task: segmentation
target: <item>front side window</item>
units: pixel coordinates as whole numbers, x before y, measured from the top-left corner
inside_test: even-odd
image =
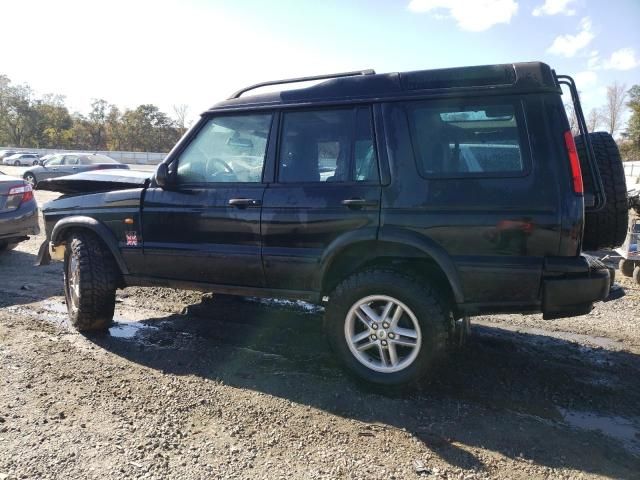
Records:
[[[263,169],[272,117],[271,113],[256,115],[231,115],[212,118],[201,128],[195,137],[178,158],[177,179],[179,184],[217,183],[224,182],[261,182]]]
[[[378,173],[371,124],[371,115],[369,107],[343,109],[331,109],[284,113],[279,152],[278,181],[282,183],[378,181]]]
[[[55,156],[53,157],[47,161],[45,163],[46,166],[57,166],[62,164],[63,156]]]
[[[80,162],[79,157],[75,155],[67,155],[66,157],[65,155],[64,164],[67,165],[78,165]]]
[[[525,172],[524,151],[519,130],[520,126],[516,105],[510,104],[462,104],[453,100],[450,104],[419,102],[407,106],[407,113],[415,155],[419,172],[424,176],[446,177],[451,176],[499,176],[520,175]]]

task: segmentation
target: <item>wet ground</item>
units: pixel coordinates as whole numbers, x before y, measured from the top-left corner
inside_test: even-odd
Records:
[[[212,295],[166,289],[131,288],[118,292],[115,323],[108,334],[84,336],[69,329],[61,288],[61,265],[32,268],[39,239],[32,239],[0,260],[0,478],[463,478],[640,478],[640,289],[624,278],[616,285],[613,298],[586,316],[545,323],[539,316],[502,315],[474,319],[470,345],[461,353],[451,356],[432,379],[413,391],[395,392],[367,388],[346,376],[327,348],[321,332],[322,309],[310,304]]]

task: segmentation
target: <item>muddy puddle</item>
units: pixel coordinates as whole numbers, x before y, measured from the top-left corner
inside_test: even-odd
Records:
[[[565,423],[573,428],[591,431],[596,431],[608,437],[618,441],[629,451],[633,453],[637,456],[640,456],[640,419],[633,419],[617,416],[610,416],[600,415],[593,412],[570,410],[559,408],[561,414]]]

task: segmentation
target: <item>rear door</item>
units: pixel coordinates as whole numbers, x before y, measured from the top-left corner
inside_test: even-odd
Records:
[[[268,288],[304,291],[319,290],[320,261],[325,253],[347,235],[357,232],[361,239],[375,239],[379,220],[380,185],[376,151],[374,147],[371,108],[367,106],[357,107],[344,107],[282,112],[277,161],[276,182],[269,185],[265,193],[262,216],[263,257]]]
[[[260,214],[265,187],[262,177],[273,115],[268,113],[224,115],[204,119],[194,138],[171,164],[170,168],[174,173],[171,188],[150,187],[145,194],[143,208],[143,239],[146,274],[154,277],[219,284],[260,287],[265,285],[260,250]],[[140,241],[140,232],[131,230],[128,238]]]
[[[544,256],[557,255],[561,234],[559,186],[552,156],[544,149],[547,142],[544,130],[532,132],[526,125],[544,125],[545,119],[537,114],[539,101],[535,98],[503,96],[476,98],[457,98],[388,104],[383,108],[394,182],[383,194],[381,238],[390,226],[412,230],[439,244],[452,258],[459,272],[467,302],[485,304],[511,302],[515,305],[530,305],[538,299]]]

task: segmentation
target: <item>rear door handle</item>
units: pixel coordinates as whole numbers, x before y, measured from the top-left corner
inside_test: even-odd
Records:
[[[253,206],[253,207],[257,206],[261,206],[262,203],[261,200],[245,198],[233,198],[228,201],[228,205],[231,206],[242,208]]]
[[[374,207],[378,205],[378,200],[369,200],[362,198],[352,198],[348,199],[342,200],[341,204],[351,208],[369,207],[368,206]]]

